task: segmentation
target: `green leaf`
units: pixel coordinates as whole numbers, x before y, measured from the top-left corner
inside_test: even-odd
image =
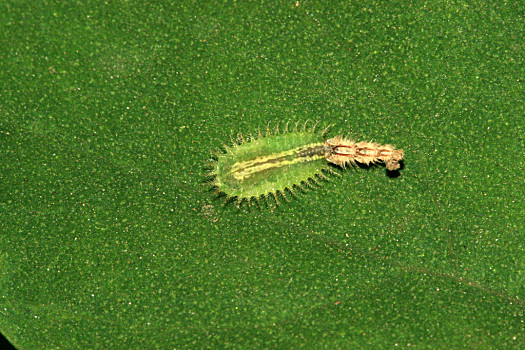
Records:
[[[234,348],[385,348],[414,346],[418,348],[524,348],[525,261],[524,44],[525,25],[520,4],[465,1],[283,2],[234,2],[7,1],[0,5],[0,162],[0,332],[19,349]],[[398,176],[389,176],[383,166],[351,168],[280,206],[272,200],[256,205],[226,203],[213,192],[206,173],[214,154],[239,133],[247,135],[263,128],[306,120],[332,126],[327,135],[349,134],[357,140],[372,140],[405,149],[405,162]]]

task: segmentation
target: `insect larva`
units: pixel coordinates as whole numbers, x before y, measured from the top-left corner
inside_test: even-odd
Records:
[[[339,136],[328,139],[323,138],[327,128],[318,134],[315,130],[315,125],[307,130],[306,123],[300,128],[296,127],[290,132],[287,125],[283,134],[277,130],[274,134],[268,131],[264,137],[259,130],[258,138],[251,138],[248,142],[240,135],[241,143],[235,143],[231,146],[224,146],[225,152],[217,153],[217,160],[213,165],[213,170],[209,173],[214,177],[213,184],[219,192],[224,193],[227,198],[236,198],[238,203],[272,196],[277,200],[278,192],[286,199],[286,191],[293,194],[295,188],[304,189],[303,185],[311,186],[311,182],[318,183],[318,178],[327,178],[322,171],[333,172],[327,163],[332,163],[344,168],[348,165],[359,163],[365,164],[384,163],[388,171],[398,170],[403,159],[403,150],[397,150],[392,146],[363,141],[358,143]]]

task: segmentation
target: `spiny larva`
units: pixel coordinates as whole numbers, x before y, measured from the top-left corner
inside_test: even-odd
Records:
[[[257,138],[252,136],[247,140],[240,134],[240,142],[235,142],[230,146],[224,146],[225,152],[217,152],[217,161],[213,163],[210,175],[214,178],[213,184],[219,193],[224,193],[227,198],[235,198],[239,204],[245,200],[249,202],[253,199],[257,200],[273,196],[278,203],[277,194],[280,193],[286,200],[286,190],[293,195],[295,188],[304,189],[303,185],[311,186],[311,182],[318,183],[317,178],[327,178],[322,172],[334,172],[327,163],[333,163],[345,169],[346,165],[384,163],[387,170],[392,171],[400,169],[400,163],[404,156],[403,150],[397,149],[390,145],[382,145],[372,142],[361,141],[357,143],[340,135],[326,140],[324,136],[328,128],[320,132],[315,131],[316,124],[308,129],[306,121],[300,128],[297,123],[291,131],[286,124],[283,132],[279,132],[279,126],[273,134],[268,128],[264,136],[259,129]]]

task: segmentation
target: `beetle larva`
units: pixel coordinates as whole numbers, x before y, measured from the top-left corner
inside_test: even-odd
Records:
[[[229,198],[236,198],[239,203],[245,200],[273,197],[277,200],[278,192],[286,199],[286,190],[293,194],[295,187],[303,189],[303,185],[309,185],[313,182],[318,183],[318,178],[326,178],[323,172],[331,172],[328,162],[344,167],[358,163],[367,164],[384,163],[388,171],[400,170],[400,163],[404,158],[403,150],[397,150],[392,146],[363,141],[357,142],[338,136],[328,139],[324,138],[325,131],[317,133],[314,127],[307,129],[306,123],[300,128],[296,127],[290,132],[287,126],[282,134],[278,130],[273,134],[268,131],[264,137],[260,131],[258,136],[247,141],[241,136],[241,143],[235,143],[231,146],[224,146],[225,152],[219,153],[210,173],[214,178],[213,184],[219,192],[223,193]]]

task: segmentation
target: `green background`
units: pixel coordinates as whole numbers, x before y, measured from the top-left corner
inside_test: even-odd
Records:
[[[525,38],[524,5],[518,2],[450,1],[375,1],[367,2],[267,1],[207,2],[121,1],[8,1],[0,3],[0,331],[19,349],[152,348],[348,348],[359,345],[367,347],[466,348],[525,348],[524,114]],[[388,176],[384,167],[354,168],[287,203],[239,207],[216,198],[203,176],[211,156],[239,132],[247,134],[272,124],[305,120],[333,125],[328,136],[344,133],[355,138],[393,144],[405,150],[405,165],[398,177]]]

